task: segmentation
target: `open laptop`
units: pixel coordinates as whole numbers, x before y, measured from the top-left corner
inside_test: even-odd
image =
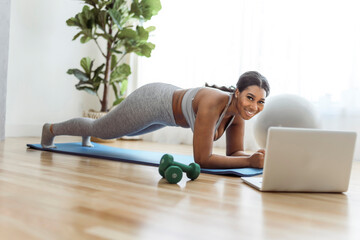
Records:
[[[264,162],[264,168],[262,177],[242,177],[243,181],[261,191],[307,192],[345,192],[348,188],[356,140],[356,133],[347,131],[335,131],[316,129],[269,127],[267,138],[266,152]]]

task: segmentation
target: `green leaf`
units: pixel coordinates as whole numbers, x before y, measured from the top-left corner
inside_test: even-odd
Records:
[[[90,28],[93,28],[94,25],[98,25],[98,17],[100,13],[100,10],[96,8],[92,8],[94,9],[91,9],[88,21],[88,25],[90,25],[89,29]]]
[[[81,27],[83,28],[87,28],[87,21],[88,19],[86,17],[86,12],[90,11],[89,7],[88,6],[84,6],[82,12],[80,12],[80,13],[76,15],[76,19],[77,18],[79,22]]]
[[[83,8],[82,13],[85,19],[87,20],[91,18],[91,12],[89,7],[85,5]]]
[[[100,11],[97,16],[97,22],[102,30],[105,31],[107,19],[107,12],[105,11]]]
[[[140,49],[134,53],[138,54],[136,55],[150,57],[151,55],[151,50],[148,46],[144,45],[142,45],[139,47]]]
[[[119,84],[115,83],[110,84],[112,85],[115,97],[115,101],[113,102],[113,106],[115,106],[122,102],[125,98],[125,97],[121,96],[126,92],[128,84],[128,81],[126,80],[122,81],[124,82],[119,83],[120,87],[120,97],[119,94],[117,87],[117,85]]]
[[[76,40],[82,33],[82,31],[78,33],[73,37],[72,41],[73,40]]]
[[[101,65],[92,72],[94,72],[93,76],[91,80],[91,83],[93,87],[97,92],[100,86],[103,82],[104,81],[103,77],[100,77],[100,74],[103,73],[102,70],[104,68],[105,64],[103,64]]]
[[[123,52],[118,50],[114,48],[110,49],[111,52],[114,52],[119,54],[123,54]],[[119,47],[121,47],[120,45]]]
[[[110,83],[119,82],[125,80],[131,73],[131,69],[129,65],[125,63],[124,63],[119,66],[116,67],[112,72],[110,76]]]
[[[129,38],[136,39],[137,37],[137,32],[131,29],[124,29],[119,33],[118,37],[121,39],[125,38]]]
[[[90,75],[91,71],[91,69],[93,62],[89,57],[85,57],[81,59],[80,64],[81,66],[84,70],[86,74]]]
[[[101,65],[97,68],[94,70],[94,76],[98,76],[101,72],[105,65],[106,64],[103,64]]]
[[[155,45],[149,42],[146,43],[139,46],[139,51],[138,49],[135,53],[140,56],[143,56],[150,57],[151,55],[152,50],[155,48]]]
[[[95,90],[98,91],[98,90],[100,86],[103,81],[103,78],[102,78],[98,76],[97,76],[94,78],[93,79],[92,85]]]
[[[82,82],[86,82],[89,81],[89,78],[87,74],[78,69],[70,69],[66,72],[71,75],[72,74]]]
[[[128,80],[123,80],[121,83],[120,94],[123,95],[124,95],[128,87]]]
[[[71,20],[66,22],[69,23],[67,24],[74,25],[74,24],[84,30],[86,29],[90,29],[91,30],[94,26],[95,20],[99,10],[95,8],[91,10],[90,10],[89,6],[85,5],[80,13],[76,14],[75,19],[69,19]]]
[[[113,70],[116,66],[117,62],[117,58],[116,55],[112,55],[111,58],[111,71],[113,71]]]
[[[120,98],[119,97],[118,91],[116,86],[117,84],[118,83],[114,83],[110,84],[112,85],[114,93],[116,99]]]
[[[151,32],[155,30],[157,28],[154,26],[149,26],[151,27],[147,27],[146,30],[147,32]]]
[[[146,20],[150,20],[152,16],[157,15],[157,13],[161,10],[162,6],[161,5],[160,0],[142,0],[140,4],[141,8],[141,11],[143,16]]]
[[[148,31],[147,31],[141,26],[137,26],[136,31],[137,29],[137,33],[140,39],[140,40],[145,41],[148,39],[149,35]]]
[[[108,12],[114,22],[120,31],[121,30],[124,28],[121,25],[121,16],[120,12],[117,11],[113,9],[109,9]]]
[[[144,44],[147,45],[150,49],[154,50],[152,49],[155,49],[155,44],[151,43],[152,42],[148,42]]]
[[[96,92],[93,88],[85,86],[76,86],[77,90],[83,90],[90,94],[95,95],[96,95]]]
[[[66,22],[67,25],[70,26],[79,26],[80,25],[78,20],[77,19],[72,17],[73,18],[68,19]]]
[[[139,0],[134,0],[132,4],[131,3],[131,8],[130,13],[134,14],[134,16],[138,18],[140,17],[142,12],[141,13],[140,5],[138,1]]]
[[[85,43],[91,40],[91,37],[86,36],[82,36],[84,37],[81,37],[80,42],[84,44]]]
[[[113,106],[115,106],[121,103],[125,98],[126,97],[121,97],[117,99],[113,102]]]

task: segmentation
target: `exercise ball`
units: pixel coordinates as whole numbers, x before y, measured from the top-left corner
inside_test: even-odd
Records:
[[[318,128],[319,126],[317,115],[315,111],[314,107],[309,101],[302,97],[296,95],[288,94],[283,94],[270,97],[266,101],[264,109],[257,117],[254,124],[254,136],[256,141],[261,148],[265,148],[266,144],[268,128],[272,126],[284,127],[307,128]]]

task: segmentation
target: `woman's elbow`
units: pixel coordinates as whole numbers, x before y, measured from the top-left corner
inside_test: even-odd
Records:
[[[199,164],[201,168],[209,168],[209,161],[210,157],[205,157],[201,156],[197,157],[196,156],[194,157],[195,163]]]

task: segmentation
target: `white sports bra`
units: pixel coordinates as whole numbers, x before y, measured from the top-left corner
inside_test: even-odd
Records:
[[[200,88],[194,88],[190,89],[184,94],[181,105],[182,111],[184,116],[192,131],[194,131],[194,127],[196,116],[196,115],[192,107],[192,103],[194,98],[197,93],[203,87],[198,87]],[[215,126],[215,130],[214,135],[215,135],[218,128],[221,123],[230,104],[232,99],[233,94],[229,94],[229,99],[227,104],[225,108],[221,114]],[[234,115],[224,130],[224,132],[225,132],[227,128],[231,125],[235,117]]]

